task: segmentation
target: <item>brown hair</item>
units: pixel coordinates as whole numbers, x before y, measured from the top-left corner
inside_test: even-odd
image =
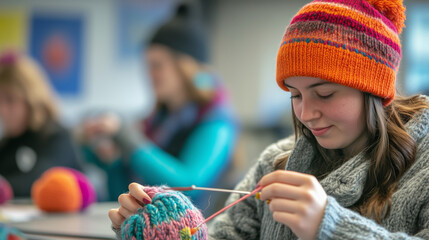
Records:
[[[403,97],[397,96],[389,106],[383,107],[382,100],[378,97],[365,93],[364,96],[364,104],[367,111],[366,116],[366,128],[369,136],[367,142],[364,152],[370,162],[370,166],[367,175],[367,180],[361,198],[352,208],[364,216],[374,219],[379,223],[389,214],[391,205],[391,197],[396,189],[398,182],[403,174],[413,163],[415,159],[417,146],[415,141],[407,132],[404,125],[412,118],[414,114],[424,109],[429,109],[429,104],[425,98],[417,95],[409,97]],[[324,178],[330,172],[341,165],[346,160],[340,150],[330,150],[322,148],[308,129],[293,115],[293,121],[296,141],[301,136],[306,137],[318,153],[314,163],[318,165],[315,175],[319,180]],[[275,162],[275,169],[284,169],[289,156],[285,156]],[[333,161],[332,156],[340,157],[340,161]]]
[[[199,105],[204,105],[210,102],[214,98],[215,94],[215,90],[204,90],[198,89],[194,83],[194,79],[198,72],[207,70],[207,67],[188,55],[180,53],[172,49],[168,48],[175,64],[178,72],[181,76],[184,85],[190,100],[195,102]],[[157,108],[164,104],[160,102],[156,103]]]
[[[58,118],[57,109],[52,92],[47,82],[47,79],[41,68],[32,60],[24,55],[14,54],[13,56],[13,60],[6,62],[0,64],[0,86],[9,88],[16,91],[23,96],[28,107],[29,111],[28,127],[35,131],[39,130],[49,122],[56,121]]]

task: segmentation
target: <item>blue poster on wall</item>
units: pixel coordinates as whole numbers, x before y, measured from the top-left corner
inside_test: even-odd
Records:
[[[406,32],[407,30],[406,47],[407,67],[405,85],[407,93],[412,94],[418,93],[429,94],[429,50],[427,42],[429,38],[429,4],[418,4],[412,5],[407,8],[408,13],[407,16],[407,25]]]
[[[64,16],[41,14],[36,14],[31,17],[30,34],[30,53],[44,68],[53,87],[60,95],[77,95],[81,92],[82,82],[83,56],[82,58],[83,48],[83,21],[81,16]]]

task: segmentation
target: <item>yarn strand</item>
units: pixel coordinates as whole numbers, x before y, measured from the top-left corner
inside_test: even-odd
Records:
[[[260,186],[248,194],[233,202],[226,206],[209,217],[195,227],[191,229],[191,235],[193,235],[197,232],[201,225],[205,224],[206,223],[212,219],[225,211],[231,207],[246,199],[255,194],[259,192],[263,187],[264,186]]]

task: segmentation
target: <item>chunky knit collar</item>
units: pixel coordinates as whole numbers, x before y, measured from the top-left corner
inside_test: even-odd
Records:
[[[341,166],[329,174],[320,182],[327,194],[333,197],[344,207],[349,207],[356,203],[360,199],[366,179],[369,166],[369,162],[362,151],[347,161]],[[314,158],[315,154],[314,150],[309,141],[304,137],[300,137],[296,143],[294,148],[289,158],[286,166],[286,170],[308,173],[313,172],[311,168],[311,163]],[[415,115],[405,126],[407,131],[415,140],[419,144],[429,131],[429,110],[425,109]]]

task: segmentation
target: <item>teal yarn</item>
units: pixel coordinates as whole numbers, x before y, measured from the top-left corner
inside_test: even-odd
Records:
[[[188,197],[177,191],[168,190],[164,187],[144,187],[144,191],[152,198],[152,203],[145,205],[136,213],[125,220],[121,227],[121,235],[123,240],[153,240],[158,239],[175,240],[182,239],[204,240],[208,239],[207,227],[204,223],[195,234],[191,238],[180,236],[180,231],[186,227],[193,228],[205,220],[202,214],[192,203]]]
[[[19,231],[16,229],[5,224],[0,222],[0,239],[3,240],[24,240],[25,238],[23,234]]]

